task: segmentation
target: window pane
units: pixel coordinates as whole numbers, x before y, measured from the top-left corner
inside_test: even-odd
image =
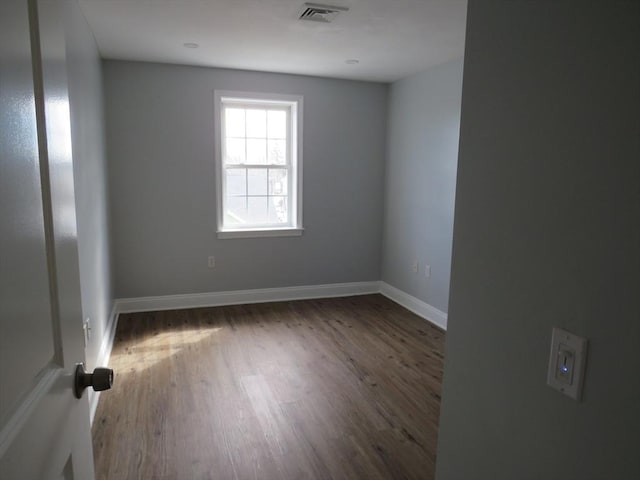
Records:
[[[287,169],[269,169],[269,175],[268,173],[269,183],[268,181],[269,192],[268,190],[269,195],[287,195]]]
[[[233,108],[226,108],[225,111],[226,122],[225,123],[225,133],[226,137],[245,137],[245,110],[241,109]]]
[[[254,164],[266,164],[266,140],[262,139],[247,139],[247,163]]]
[[[265,110],[247,110],[246,112],[247,130],[247,137],[262,138],[266,138],[266,120],[267,118]]]
[[[249,223],[262,224],[268,223],[268,208],[267,204],[268,200],[268,197],[248,197],[248,210],[247,219]]]
[[[285,111],[268,111],[268,138],[275,138],[284,139],[287,137],[286,132],[286,119],[287,115]]]
[[[239,196],[237,195],[245,196],[247,192],[246,183],[246,169],[242,168],[234,168],[225,170],[226,178],[226,194],[229,196]]]
[[[241,139],[233,139],[227,138],[226,140],[225,163],[230,164],[238,164],[245,163],[246,158],[245,155],[245,140]]]
[[[247,201],[246,197],[233,197],[227,196],[225,199],[225,206],[224,225],[241,225],[247,223],[247,206],[246,208]]]
[[[267,169],[248,169],[248,195],[267,195],[268,188],[267,175]]]
[[[287,197],[269,197],[268,208],[268,223],[288,223],[288,216]]]
[[[216,176],[217,189],[221,191],[222,206],[220,210],[222,226],[234,230],[258,230],[262,228],[285,228],[295,225],[298,208],[298,196],[290,197],[298,191],[296,168],[300,166],[296,154],[296,128],[301,117],[294,122],[293,113],[297,100],[296,96],[284,96],[262,102],[263,96],[256,94],[226,93],[222,97],[218,91],[215,96],[220,100],[220,116],[216,126],[222,134],[218,154],[222,153],[217,169],[221,174]]]
[[[284,165],[286,162],[286,140],[274,140],[268,139],[268,164],[275,164]]]

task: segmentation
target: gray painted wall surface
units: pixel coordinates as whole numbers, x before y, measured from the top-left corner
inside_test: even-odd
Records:
[[[94,367],[113,303],[110,262],[105,150],[101,60],[92,34],[75,0],[67,2],[67,66],[70,103],[75,195],[82,305],[84,319],[90,318],[92,330],[86,351],[86,361],[89,368]]]
[[[104,61],[110,186],[117,298],[376,280],[380,278],[387,85],[286,75],[131,62]],[[215,201],[213,89],[296,94],[304,95],[304,206],[304,235],[300,237],[217,240],[216,235]],[[216,256],[216,269],[206,268],[209,254]]]
[[[640,112],[639,3],[633,2],[513,2],[469,2],[453,251],[451,291],[437,469],[437,479],[522,479],[623,480],[640,477],[640,349],[640,189]],[[578,403],[545,385],[552,326],[559,326],[590,339],[583,402]]]
[[[445,312],[448,307],[452,238],[459,131],[463,60],[456,61],[433,67],[392,84],[390,91],[386,176],[382,280]],[[419,271],[415,274],[411,268],[415,260],[419,261]],[[427,279],[424,268],[427,264],[431,266],[431,276]]]

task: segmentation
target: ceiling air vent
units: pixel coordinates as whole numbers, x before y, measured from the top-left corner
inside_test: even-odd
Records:
[[[332,22],[340,12],[345,12],[349,10],[347,7],[343,7],[311,3],[305,3],[301,14],[299,17],[300,20],[312,21],[326,23]]]

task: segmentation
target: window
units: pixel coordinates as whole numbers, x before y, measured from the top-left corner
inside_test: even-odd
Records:
[[[216,164],[217,170],[218,238],[302,235],[302,158],[301,154],[302,122],[302,96],[258,94],[239,92],[215,91],[215,107],[218,124],[216,130]]]

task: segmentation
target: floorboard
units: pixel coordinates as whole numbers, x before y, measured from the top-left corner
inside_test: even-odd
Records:
[[[432,479],[434,474],[444,346],[444,332],[379,294],[351,297],[120,315],[110,365],[117,372],[113,389],[101,395],[93,427],[94,450],[97,479],[215,479],[228,480],[349,479]]]

